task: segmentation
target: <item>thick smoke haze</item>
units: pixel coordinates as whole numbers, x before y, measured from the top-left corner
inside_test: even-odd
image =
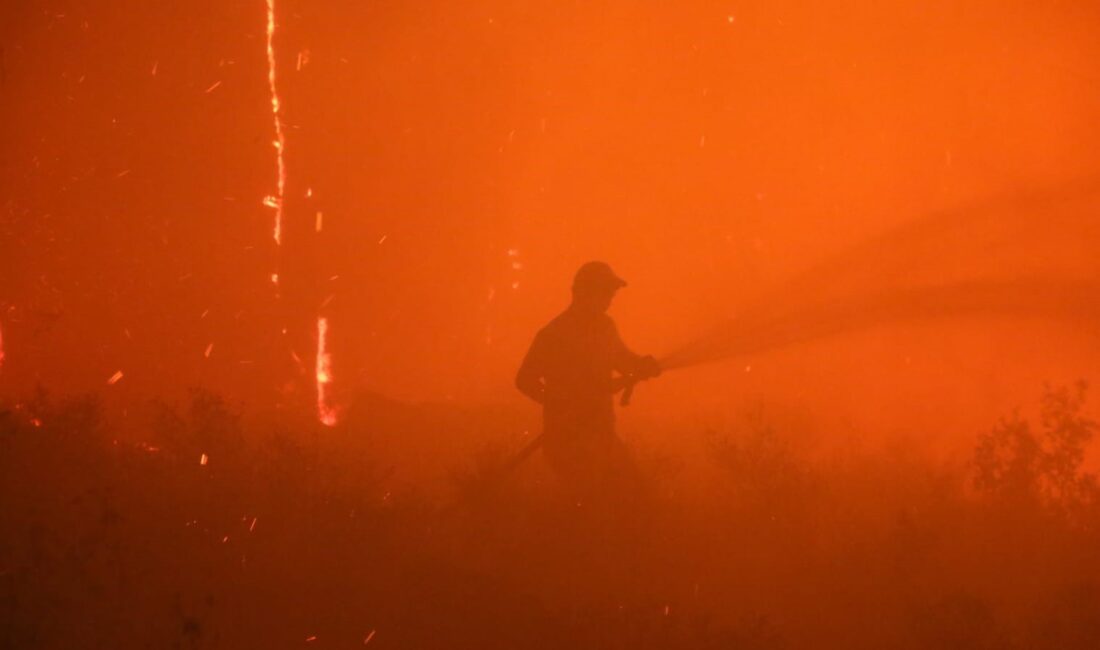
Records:
[[[1089,267],[1096,229],[1081,236],[1097,201],[1065,205],[1096,167],[1095,15],[1081,3],[1040,8],[914,4],[910,7],[684,4],[675,8],[631,3],[584,5],[476,3],[464,6],[287,2],[281,5],[276,50],[286,131],[287,190],[285,247],[277,259],[270,236],[275,169],[264,47],[265,7],[236,1],[172,7],[120,2],[21,4],[4,22],[3,140],[5,384],[38,380],[68,390],[98,390],[120,368],[126,375],[112,390],[154,393],[198,384],[257,398],[310,389],[310,359],[319,304],[330,314],[335,382],[344,399],[362,388],[408,399],[511,400],[509,378],[534,329],[567,303],[570,273],[587,258],[609,259],[631,283],[614,310],[628,343],[667,353],[732,315],[767,288],[886,231],[940,212],[965,221],[987,203],[985,229],[945,254],[932,243],[883,277],[875,265],[849,271],[848,285],[921,276],[953,280],[976,270],[1016,273],[1018,264]],[[1042,221],[1062,212],[1067,227],[1051,225],[1039,250],[1019,239],[1015,259],[984,246],[1013,217]],[[283,283],[279,302],[268,278],[278,264]],[[1011,197],[1045,192],[1049,198],[1013,205]]]

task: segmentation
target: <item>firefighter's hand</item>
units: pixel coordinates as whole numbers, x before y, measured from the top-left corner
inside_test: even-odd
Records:
[[[657,377],[661,374],[662,370],[656,358],[651,355],[646,355],[640,361],[639,368],[636,374],[638,379],[648,379]]]

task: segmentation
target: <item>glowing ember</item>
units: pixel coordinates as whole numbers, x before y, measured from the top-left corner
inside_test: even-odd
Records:
[[[207,455],[208,454],[202,453],[200,457],[200,465],[204,466],[208,464],[209,459]]]
[[[316,389],[317,393],[317,406],[319,419],[325,426],[334,426],[337,420],[335,410],[327,402],[327,389],[332,380],[331,365],[331,358],[327,350],[328,320],[324,317],[319,317],[317,321]]]
[[[268,81],[270,93],[274,126],[276,138],[273,144],[276,151],[277,171],[277,187],[275,197],[266,197],[264,204],[274,208],[275,214],[273,233],[273,237],[277,246],[281,244],[281,235],[283,211],[283,202],[286,180],[286,174],[284,157],[285,141],[283,126],[280,114],[281,105],[276,86],[276,60],[274,48],[275,21],[274,0],[267,0],[267,11],[266,48],[268,64]],[[273,276],[274,282],[278,280]]]
[[[215,344],[211,343],[205,348],[204,352],[204,356],[205,358],[209,358],[212,352],[214,345]]]
[[[122,379],[123,375],[123,371],[119,370],[110,377],[107,381],[107,385],[113,385]]]
[[[376,630],[372,630],[364,639],[363,644],[366,645],[372,640],[376,633]]]

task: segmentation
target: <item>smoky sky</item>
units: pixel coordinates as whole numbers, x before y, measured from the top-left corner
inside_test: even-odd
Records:
[[[675,349],[849,251],[877,250],[878,259],[816,276],[822,292],[875,293],[903,287],[1034,277],[1071,281],[1094,280],[1095,202],[1087,190],[1098,160],[1097,11],[1083,3],[1037,7],[945,3],[632,3],[422,3],[276,2],[276,60],[286,135],[285,242],[275,250],[269,206],[277,177],[265,42],[264,2],[127,2],[32,2],[5,9],[0,25],[0,317],[5,355],[0,384],[18,391],[38,381],[61,390],[107,390],[107,379],[123,371],[112,392],[157,393],[204,385],[249,398],[310,404],[318,314],[329,320],[334,399],[346,402],[361,390],[420,400],[510,400],[513,369],[536,330],[567,303],[571,273],[587,259],[605,259],[630,283],[612,310],[628,343],[660,355]],[[988,352],[967,347],[980,330],[927,338],[946,356],[980,367]],[[707,379],[693,389],[720,398],[729,385]],[[684,396],[684,387],[670,380],[666,407]],[[744,378],[741,364],[709,372]],[[997,325],[1010,348],[1020,335]]]

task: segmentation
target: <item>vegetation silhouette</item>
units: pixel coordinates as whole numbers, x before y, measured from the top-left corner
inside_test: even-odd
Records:
[[[637,468],[654,496],[631,511],[610,516],[560,498],[533,462],[500,489],[460,510],[448,509],[455,492],[480,489],[515,440],[493,437],[508,418],[497,410],[441,411],[377,400],[370,403],[386,431],[347,424],[331,429],[280,414],[244,413],[212,393],[196,391],[183,404],[153,403],[140,416],[139,436],[124,435],[91,397],[55,399],[43,392],[0,408],[0,646],[16,648],[107,647],[282,647],[303,644],[392,648],[852,648],[1093,648],[1100,644],[1096,482],[1082,460],[1097,426],[1085,416],[1085,385],[1045,388],[1036,422],[1014,413],[975,438],[971,462],[954,464],[927,454],[910,441],[890,450],[814,455],[800,437],[816,423],[783,417],[783,409],[747,403],[742,417],[706,433],[709,451],[701,466],[661,467],[642,448]],[[441,477],[448,489],[433,494],[424,477],[391,470],[459,420],[483,435],[472,442],[484,452],[453,460]],[[704,490],[684,490],[704,472],[714,477]]]

